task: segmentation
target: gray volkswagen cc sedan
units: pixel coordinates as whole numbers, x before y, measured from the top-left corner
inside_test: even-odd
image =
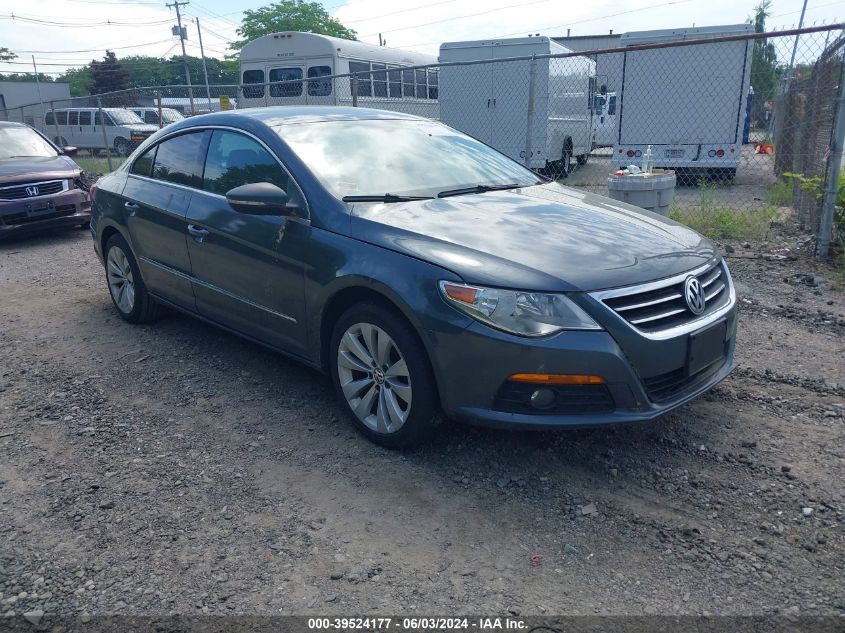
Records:
[[[439,123],[399,113],[355,108],[275,107],[203,115],[175,123],[146,140],[117,171],[97,181],[91,228],[113,303],[122,318],[133,324],[154,319],[163,305],[180,310],[289,355],[328,374],[355,425],[374,442],[393,447],[412,445],[426,438],[443,418],[519,428],[553,428],[651,420],[706,392],[732,371],[736,326],[735,295],[728,268],[709,241],[683,225],[632,206],[548,182],[484,144]]]

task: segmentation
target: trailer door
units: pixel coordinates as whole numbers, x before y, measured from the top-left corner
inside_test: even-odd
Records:
[[[625,54],[620,113],[620,145],[671,144],[729,144],[737,142],[738,125],[744,100],[744,80],[746,75],[747,43],[741,41],[630,52]]]
[[[524,154],[526,147],[527,115],[530,75],[530,60],[507,62],[493,62],[492,140],[491,145],[498,150],[519,162],[525,164]],[[535,90],[535,111],[532,140],[532,156],[545,151],[546,140],[542,133],[545,128],[536,111],[538,102],[537,95],[547,89],[548,59],[536,61]],[[499,43],[493,49],[493,60],[499,60],[510,57],[530,55],[537,52],[537,47],[533,43],[519,45]]]
[[[439,96],[441,121],[446,124],[485,143],[492,145],[493,91],[493,73],[492,64],[485,63],[461,66],[445,66],[440,69],[439,78]],[[478,45],[470,47],[441,48],[440,61],[445,62],[462,61],[489,60],[492,56],[492,45]]]

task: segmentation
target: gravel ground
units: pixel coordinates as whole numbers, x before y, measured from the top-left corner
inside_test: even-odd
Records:
[[[360,437],[343,417],[326,378],[278,355],[183,316],[171,315],[150,326],[124,324],[112,308],[88,233],[79,231],[0,244],[0,618],[24,614],[220,614],[505,613],[538,614],[845,614],[844,452],[845,400],[845,299],[828,286],[828,273],[805,255],[805,237],[783,229],[768,244],[726,244],[741,300],[737,371],[710,394],[655,423],[621,428],[540,434],[484,430],[452,424],[426,448],[405,453],[382,450]]]

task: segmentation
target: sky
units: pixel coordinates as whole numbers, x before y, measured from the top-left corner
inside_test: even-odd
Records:
[[[357,31],[360,40],[378,44],[380,32],[389,46],[437,55],[440,42],[518,36],[537,33],[553,37],[590,34],[683,27],[741,23],[750,17],[758,0],[591,0],[579,3],[556,0],[432,0],[325,0],[322,5],[345,25]],[[20,6],[19,0],[0,0],[0,44],[19,55],[12,63],[0,63],[0,73],[32,71],[32,54],[40,72],[57,75],[70,67],[79,67],[103,56],[105,49],[114,50],[118,58],[135,54],[168,56],[182,52],[177,38],[171,35],[171,27],[176,24],[175,11],[154,0],[41,0]],[[188,27],[187,54],[199,56],[196,18],[201,24],[206,56],[220,58],[229,53],[228,44],[233,39],[243,11],[269,4],[254,0],[192,0],[182,9],[184,26]],[[809,0],[805,25],[832,23],[845,18],[845,1]],[[773,0],[769,28],[789,28],[797,25],[803,0]]]

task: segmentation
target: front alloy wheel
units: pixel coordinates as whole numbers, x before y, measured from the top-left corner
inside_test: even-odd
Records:
[[[347,329],[340,342],[337,359],[339,382],[348,405],[356,417],[371,430],[380,433],[394,433],[404,425],[411,408],[413,390],[407,364],[395,342],[384,330],[370,323],[356,323]]]
[[[329,367],[336,390],[356,427],[371,440],[386,447],[397,448],[419,444],[431,434],[441,421],[437,388],[426,351],[411,324],[395,310],[380,302],[365,302],[350,307],[335,324],[331,341]]]

